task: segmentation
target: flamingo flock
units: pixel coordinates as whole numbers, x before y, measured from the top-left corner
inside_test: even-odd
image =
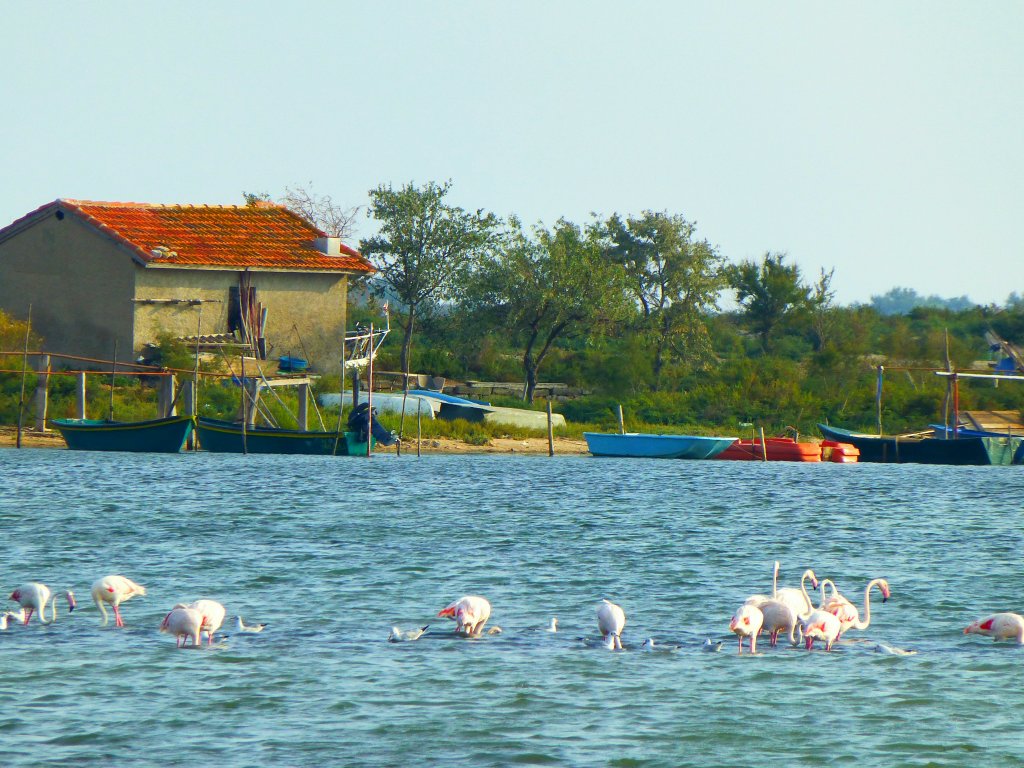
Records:
[[[871,593],[877,589],[885,603],[893,593],[885,578],[871,579],[864,588],[863,617],[855,604],[842,594],[831,579],[819,580],[811,568],[802,573],[799,587],[778,587],[779,561],[774,562],[771,594],[752,594],[740,605],[729,622],[729,630],[737,636],[741,656],[746,639],[750,655],[755,653],[760,633],[768,633],[770,647],[776,647],[779,637],[786,637],[795,648],[801,641],[809,652],[818,640],[828,652],[846,632],[868,629],[871,621]],[[175,636],[176,648],[202,647],[202,633],[207,635],[206,646],[211,646],[227,615],[223,603],[207,598],[175,604],[162,620],[158,631]],[[27,626],[35,614],[43,626],[57,621],[57,603],[62,594],[39,582],[28,582],[13,590],[9,599],[19,604],[19,610],[0,612],[0,631],[6,631],[12,622]],[[480,595],[466,595],[448,604],[436,614],[455,621],[455,635],[471,639],[503,632],[497,625],[483,632],[493,610],[489,601]],[[147,595],[146,588],[122,575],[109,575],[95,581],[91,587],[92,598],[101,615],[101,627],[109,623],[108,606],[112,609],[116,628],[126,627],[119,606],[134,597]],[[1024,645],[1024,616],[1004,611],[975,621],[963,630],[964,634],[977,634]],[[620,651],[627,617],[622,607],[605,598],[596,605],[596,618],[603,648]],[[429,624],[406,631],[393,626],[387,639],[391,642],[412,642],[426,634]],[[261,633],[267,624],[245,624],[241,616],[235,616],[236,633]],[[678,650],[678,646],[664,646],[648,637],[641,647],[646,650]],[[894,655],[907,655],[913,653],[880,643],[875,649]],[[62,591],[70,614],[77,608],[73,590]],[[707,638],[701,650],[718,651],[723,643]],[[806,582],[821,593],[817,606],[807,591]],[[558,618],[552,618],[544,631],[558,633]]]
[[[215,634],[220,630],[226,615],[226,609],[220,602],[209,599],[200,599],[187,604],[178,602],[168,613],[160,624],[159,631],[173,635],[179,648],[185,647],[191,638],[193,648],[202,646],[202,634],[207,633],[207,647],[213,644]],[[0,616],[0,631],[6,631],[12,620],[27,626],[33,615],[38,615],[40,625],[52,624],[57,618],[57,601],[60,596],[43,583],[28,582],[15,589],[9,599],[18,603],[20,608],[18,612],[6,611]],[[133,597],[147,595],[146,588],[123,575],[109,575],[94,581],[90,590],[94,602],[101,615],[101,627],[109,623],[108,605],[113,611],[115,627],[125,628],[120,606]],[[260,633],[267,624],[245,625],[241,617],[236,616],[237,632]],[[73,591],[63,591],[70,614],[77,607]]]

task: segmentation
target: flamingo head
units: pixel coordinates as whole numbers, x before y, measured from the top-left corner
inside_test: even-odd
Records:
[[[882,593],[883,599],[883,603],[889,599],[891,595],[891,591],[887,581],[882,580],[880,584],[880,588]]]
[[[819,582],[813,570],[809,570],[809,577],[811,581],[812,585],[814,589],[819,589]]]
[[[450,606],[446,608],[441,610],[436,616],[440,617],[456,618],[456,610],[454,606]]]
[[[984,626],[983,622],[980,620],[974,622],[963,630],[963,634],[981,634],[985,631],[991,628],[991,622],[986,622],[988,627]]]
[[[167,614],[163,620],[160,626],[160,632],[167,632],[169,625],[169,617],[173,611]]]
[[[69,613],[74,611],[77,606],[75,598],[73,591],[68,590],[65,594],[68,606]]]
[[[21,598],[21,592],[19,588],[11,593],[9,600],[16,601],[20,602]]]

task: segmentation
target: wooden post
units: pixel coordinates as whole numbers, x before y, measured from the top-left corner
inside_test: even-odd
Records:
[[[551,399],[548,397],[547,404],[547,429],[548,441],[549,457],[554,457],[553,429],[552,418],[552,408]]]
[[[176,388],[176,376],[172,373],[168,373],[163,376],[158,397],[158,411],[161,418],[177,415],[177,405],[175,400]]]
[[[248,391],[245,376],[245,358],[244,351],[241,360],[241,386],[240,388],[242,400],[242,408],[241,412],[242,418],[242,433],[243,455],[247,455],[247,439],[248,417]]]
[[[618,404],[618,417],[620,430],[620,434],[625,434],[623,410],[621,404]]]
[[[110,397],[109,404],[108,421],[113,422],[114,420],[114,399],[115,379],[118,345],[117,339],[115,338],[111,373],[110,388]]]
[[[35,393],[36,411],[36,432],[47,432],[46,421],[48,405],[48,389],[51,366],[50,356],[44,354],[37,357],[36,368],[39,376]]]
[[[882,394],[884,367],[880,364],[877,368],[876,397],[876,416],[878,435],[882,436]]]
[[[25,340],[24,344],[22,374],[17,427],[16,446],[19,450],[22,446],[22,435],[27,369],[28,349],[30,341],[31,323],[31,303],[28,310],[28,319],[26,325]]]
[[[86,372],[80,371],[77,375],[77,418],[80,420],[86,420]]]
[[[309,395],[309,384],[301,384],[298,388],[298,411],[297,415],[298,427],[299,431],[307,431],[308,427]]]
[[[762,451],[763,461],[766,462],[768,461],[766,444],[765,439],[765,435],[763,427],[760,427],[760,435],[762,447]]]
[[[951,377],[953,381],[953,438],[958,440],[959,434],[959,397],[958,378],[956,373],[953,373]]]
[[[373,333],[374,327],[371,322],[369,329],[369,356],[367,376],[367,400],[367,450],[366,454],[368,458],[372,456],[372,432],[373,422],[372,399],[373,377],[373,365],[374,353],[373,344],[374,340]]]
[[[422,398],[418,398],[417,401],[417,457],[421,457],[421,414]]]
[[[194,378],[186,381],[182,384],[182,408],[191,418],[195,419],[197,415],[197,379]],[[186,442],[185,451],[197,449],[195,429],[190,431]]]

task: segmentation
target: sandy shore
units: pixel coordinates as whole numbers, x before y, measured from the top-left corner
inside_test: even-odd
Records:
[[[448,438],[430,438],[422,440],[421,453],[468,453],[537,454],[546,455],[548,451],[547,438],[494,438],[487,445],[479,446]],[[41,433],[25,430],[22,435],[22,447],[40,447],[65,449],[64,441],[58,432]],[[554,438],[554,455],[583,455],[588,453],[585,440],[580,439]],[[0,447],[15,447],[17,430],[13,427],[0,427]],[[416,450],[415,436],[403,445],[403,453],[414,454]],[[380,452],[393,452],[395,448],[386,448]]]

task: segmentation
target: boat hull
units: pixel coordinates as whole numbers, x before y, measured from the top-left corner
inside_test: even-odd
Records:
[[[818,462],[822,461],[821,446],[815,443],[798,442],[790,438],[769,438],[762,444],[761,440],[738,440],[714,458],[720,460]]]
[[[74,450],[173,453],[181,452],[194,426],[193,418],[186,416],[176,416],[161,419],[133,422],[113,422],[97,420],[59,419],[50,420],[50,424],[61,433],[69,449]]]
[[[932,437],[916,438],[899,438],[895,436],[882,436],[868,435],[819,424],[819,429],[825,438],[851,444],[858,448],[861,462],[878,463],[913,463],[947,465],[1008,465],[1021,462],[1024,452],[1024,439],[1017,437],[961,437],[957,439],[944,439]]]
[[[341,433],[292,430],[264,427],[250,427],[243,432],[241,424],[199,417],[196,427],[200,447],[206,451],[223,453],[326,455],[367,455],[367,442],[359,440],[356,432],[346,431]]]
[[[587,442],[589,452],[594,456],[607,457],[692,459],[707,459],[715,456],[728,448],[738,438],[730,437],[710,437],[683,435],[666,435],[639,433],[600,433],[584,432],[584,437]]]

